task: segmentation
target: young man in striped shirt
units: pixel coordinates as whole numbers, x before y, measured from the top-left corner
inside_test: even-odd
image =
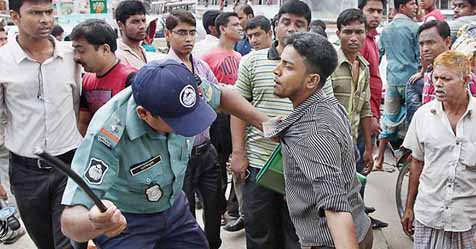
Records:
[[[322,90],[325,80],[333,72],[337,65],[337,54],[331,43],[320,35],[309,33],[296,33],[287,40],[281,56],[281,61],[274,70],[275,80],[274,93],[281,98],[290,98],[294,109],[284,120],[279,123],[272,135],[278,135],[281,139],[285,177],[286,200],[289,207],[291,218],[294,224],[303,249],[332,248],[364,249],[372,248],[372,232],[369,219],[364,211],[364,205],[359,193],[360,185],[356,179],[355,158],[356,149],[353,142],[351,128],[346,109],[332,96],[327,96]]]

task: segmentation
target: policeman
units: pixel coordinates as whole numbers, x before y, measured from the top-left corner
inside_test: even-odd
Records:
[[[132,86],[123,90],[97,111],[91,122],[83,142],[76,152],[72,164],[72,169],[83,177],[90,187],[103,201],[108,208],[105,213],[101,213],[95,205],[73,181],[69,180],[63,197],[63,204],[68,206],[63,213],[61,221],[63,232],[72,239],[81,242],[93,239],[98,247],[104,249],[115,248],[138,249],[208,248],[206,237],[188,209],[188,204],[182,189],[184,175],[193,144],[193,137],[209,127],[216,117],[214,110],[219,107],[258,127],[267,117],[255,109],[235,91],[230,88],[222,88],[205,81],[200,82],[184,65],[172,60],[146,64],[137,74]],[[209,101],[207,105],[202,99]]]

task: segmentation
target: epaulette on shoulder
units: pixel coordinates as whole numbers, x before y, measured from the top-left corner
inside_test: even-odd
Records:
[[[104,124],[103,127],[101,127],[96,135],[96,139],[100,142],[102,143],[109,148],[112,149],[118,144],[122,136],[125,129],[125,125],[124,124],[116,115],[112,115]]]

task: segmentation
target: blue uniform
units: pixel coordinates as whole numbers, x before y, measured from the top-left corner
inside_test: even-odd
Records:
[[[186,137],[172,133],[168,134],[162,134],[154,130],[138,117],[136,110],[137,105],[134,99],[130,86],[115,96],[97,112],[91,122],[83,142],[76,152],[72,164],[72,170],[80,174],[99,198],[112,201],[124,215],[128,223],[128,229],[120,235],[111,239],[101,236],[95,240],[101,248],[161,248],[208,248],[205,236],[188,210],[188,204],[182,191],[183,179],[193,144],[193,137]],[[63,196],[63,205],[82,205],[90,209],[94,204],[78,186],[73,181],[69,180]],[[210,105],[215,109],[219,106],[221,93],[218,87],[205,81],[200,84],[198,92],[203,95]]]

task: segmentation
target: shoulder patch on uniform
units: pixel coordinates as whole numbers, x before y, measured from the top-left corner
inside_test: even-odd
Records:
[[[111,149],[115,147],[120,141],[120,140],[125,128],[123,124],[121,122],[119,118],[113,116],[107,120],[102,128],[100,128],[96,136],[96,139],[107,147]]]
[[[98,185],[102,184],[103,180],[104,177],[109,167],[104,161],[95,158],[91,158],[89,165],[85,171],[84,174],[85,179],[91,184]]]

